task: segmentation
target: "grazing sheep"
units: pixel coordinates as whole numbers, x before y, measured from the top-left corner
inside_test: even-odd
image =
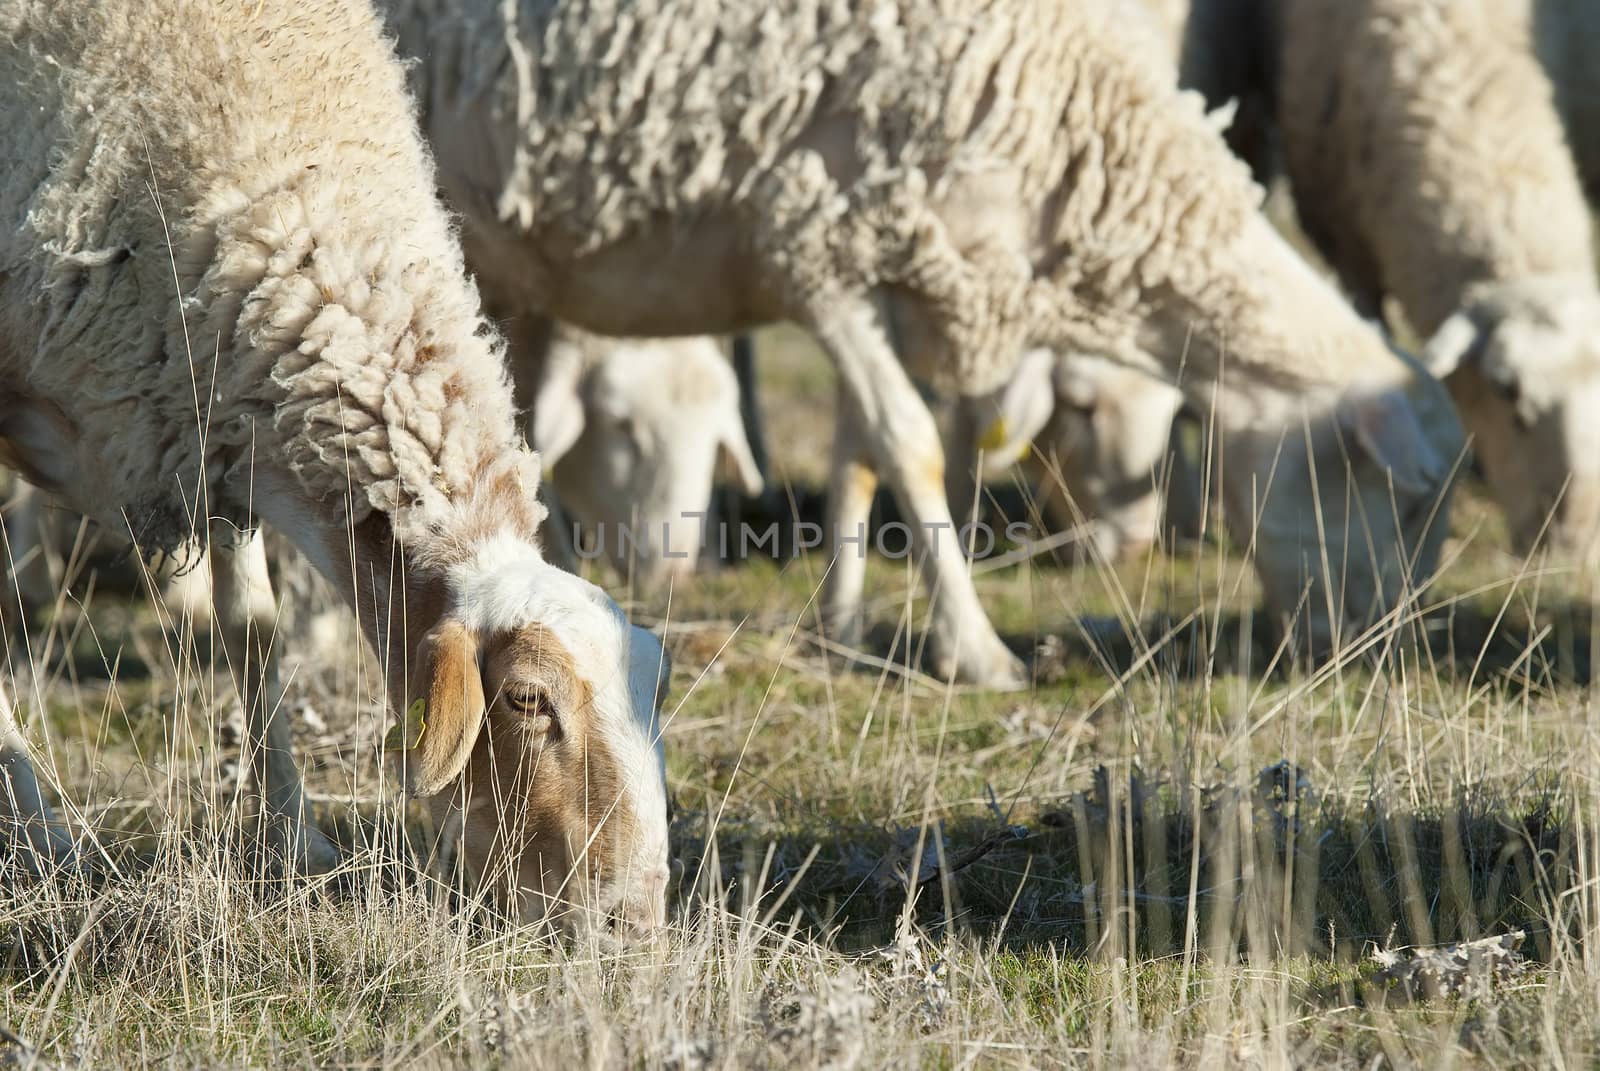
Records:
[[[1009,467],[1027,457],[1037,477],[1039,515],[1061,531],[1083,525],[1093,554],[1104,561],[1137,554],[1158,540],[1162,507],[1161,492],[1172,424],[1183,399],[1180,392],[1162,380],[1098,357],[1033,350],[1024,355],[1011,382],[995,394],[957,402],[946,449],[951,458],[971,456],[982,446],[984,478],[999,479]],[[964,517],[975,502],[972,481],[964,477],[969,467],[951,464],[950,498],[957,515]]]
[[[716,341],[701,335],[677,339],[610,339],[562,328],[540,362],[521,352],[512,357],[522,396],[534,398],[531,439],[547,470],[562,509],[593,535],[595,554],[605,553],[620,571],[649,586],[691,572],[701,549],[713,479],[719,468],[751,496],[761,493],[764,483],[744,430],[739,383]]]
[[[1529,553],[1540,540],[1581,560],[1600,550],[1600,303],[1589,214],[1547,76],[1530,46],[1528,0],[1288,0],[1278,7],[1278,113],[1285,158],[1302,222],[1368,314],[1380,315],[1385,297],[1397,300],[1414,328],[1430,338],[1424,360],[1451,389],[1491,490],[1505,513],[1517,551]]]
[[[0,9],[0,111],[8,117],[8,151],[0,168],[0,456],[64,502],[150,548],[175,548],[214,518],[213,532],[265,520],[286,534],[348,601],[386,667],[390,703],[403,718],[398,760],[410,786],[458,841],[467,867],[525,918],[590,919],[577,903],[643,927],[662,920],[667,860],[665,804],[657,713],[662,647],[594,587],[543,562],[537,543],[539,466],[520,435],[496,337],[482,318],[406,96],[402,73],[366,4],[336,0],[244,5],[43,0]],[[258,584],[260,540],[230,554],[214,534],[210,559],[227,653],[244,695],[266,809],[294,866],[326,866],[328,845],[308,823],[274,679],[259,680],[270,594]],[[19,739],[9,732],[4,766],[19,805],[30,800]],[[22,843],[58,857],[60,841],[29,835]],[[28,807],[21,824],[48,823],[42,808]]]
[[[709,0],[654,0],[621,8],[606,0],[395,0],[388,5],[442,169],[441,185],[467,220],[467,254],[483,278],[513,285],[523,307],[609,334],[723,333],[786,318],[808,329],[834,363],[841,385],[829,532],[835,554],[824,599],[829,621],[849,639],[860,616],[864,518],[880,473],[897,495],[933,592],[931,647],[939,673],[995,685],[1019,683],[1022,668],[985,618],[952,529],[937,429],[911,377],[948,393],[981,394],[1003,383],[1026,344],[1106,354],[1172,380],[1185,359],[1187,391],[1209,409],[1211,384],[1221,382],[1234,457],[1258,478],[1240,480],[1233,505],[1240,530],[1258,532],[1258,561],[1273,608],[1292,613],[1312,582],[1311,631],[1327,640],[1344,617],[1363,619],[1432,567],[1443,525],[1431,523],[1461,438],[1446,397],[1420,368],[1397,359],[1259,216],[1260,195],[1192,98],[1179,95],[1147,25],[1110,0],[740,4]]]

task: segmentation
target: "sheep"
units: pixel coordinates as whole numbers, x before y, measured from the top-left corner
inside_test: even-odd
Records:
[[[1600,302],[1590,218],[1551,87],[1531,44],[1528,0],[1288,0],[1276,9],[1276,111],[1284,158],[1302,223],[1368,315],[1381,315],[1386,297],[1398,303],[1411,327],[1428,339],[1423,359],[1447,384],[1475,441],[1475,454],[1521,554],[1542,542],[1575,559],[1594,561],[1600,553]]]
[[[1039,515],[1063,531],[1083,523],[1093,556],[1106,561],[1137,555],[1160,537],[1161,491],[1171,428],[1183,395],[1164,381],[1096,356],[1035,349],[1025,354],[1009,384],[991,395],[958,401],[947,440],[947,454],[954,459],[983,451],[983,476],[992,481],[1025,457],[1032,457],[1039,476]],[[950,500],[959,517],[976,501],[967,465],[949,467]]]
[[[1431,570],[1443,530],[1418,503],[1443,498],[1461,433],[1441,388],[1411,360],[1398,358],[1260,217],[1260,192],[1222,144],[1195,97],[1180,95],[1152,34],[1113,0],[735,4],[712,0],[654,0],[621,8],[607,0],[392,0],[385,4],[441,165],[441,186],[466,221],[464,243],[483,284],[520,308],[609,334],[726,333],[785,318],[807,329],[834,363],[841,384],[833,463],[825,624],[847,642],[860,626],[865,511],[882,474],[910,522],[932,599],[932,667],[948,679],[1018,686],[1023,667],[986,619],[951,526],[937,426],[912,384],[913,375],[945,393],[981,394],[1002,384],[1026,345],[1105,354],[1173,381],[1186,359],[1185,391],[1209,411],[1213,386],[1225,393],[1232,453],[1249,467],[1233,505],[1244,530],[1259,531],[1257,563],[1273,608],[1291,614],[1312,582],[1308,627],[1320,637],[1393,603],[1410,580]]]
[[[0,457],[38,486],[147,549],[171,549],[207,529],[225,646],[246,706],[266,815],[289,865],[315,870],[331,847],[308,822],[284,718],[275,718],[278,681],[259,678],[270,593],[257,586],[259,540],[229,554],[219,532],[266,522],[285,534],[340,591],[385,664],[395,761],[411,793],[426,800],[468,869],[517,916],[577,927],[610,915],[631,928],[660,924],[666,907],[667,829],[658,707],[665,658],[659,640],[628,622],[601,590],[544,562],[537,542],[539,463],[520,435],[498,338],[483,316],[405,91],[403,71],[366,4],[343,0],[257,5],[41,0],[0,9],[0,111],[8,117],[8,152],[0,169]],[[1,761],[21,852],[40,866],[77,862],[50,827],[17,733],[8,724]]]
[[[531,440],[547,468],[560,506],[594,534],[595,553],[606,553],[619,570],[649,587],[686,574],[694,568],[701,547],[714,475],[720,467],[749,496],[759,495],[765,485],[744,429],[739,383],[715,340],[702,336],[674,339],[610,339],[562,328],[540,362],[525,353],[513,354],[512,363],[521,395],[534,397]]]

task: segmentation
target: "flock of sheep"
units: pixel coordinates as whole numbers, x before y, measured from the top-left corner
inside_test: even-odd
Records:
[[[1587,0],[872,0],[377,0],[242,4],[17,0],[0,6],[0,102],[10,135],[0,158],[0,459],[44,493],[157,552],[206,536],[221,634],[242,690],[273,847],[302,872],[337,866],[338,852],[308,819],[268,646],[274,603],[259,539],[235,549],[222,533],[266,522],[338,589],[386,666],[398,765],[467,866],[524,918],[656,927],[665,914],[667,831],[658,711],[666,667],[661,645],[599,589],[557,566],[540,495],[582,522],[660,531],[703,510],[719,464],[752,494],[762,486],[748,393],[708,338],[786,319],[807,330],[835,367],[838,385],[827,533],[859,532],[882,479],[909,523],[932,602],[929,656],[943,678],[1009,688],[1027,676],[981,608],[952,522],[975,502],[981,445],[989,474],[1036,438],[1055,444],[1068,491],[1095,518],[1104,553],[1153,538],[1158,470],[1181,405],[1214,424],[1226,521],[1250,545],[1270,610],[1296,616],[1316,649],[1396,608],[1434,571],[1468,442],[1520,548],[1592,554],[1600,506],[1600,295],[1585,194],[1600,187],[1600,7]],[[0,697],[0,806],[17,858],[36,871],[80,864],[87,852],[50,812],[11,709]],[[824,595],[825,629],[848,644],[860,630],[864,559],[859,546],[832,561]],[[1261,187],[1283,171],[1307,232],[1345,284],[1343,293],[1266,221]],[[923,391],[958,400],[945,443]],[[668,569],[663,546],[644,543],[641,565]],[[1393,344],[1406,329],[1426,340],[1416,357]]]

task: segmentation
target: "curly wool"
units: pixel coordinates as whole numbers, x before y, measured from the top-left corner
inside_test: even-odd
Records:
[[[939,335],[938,362],[908,354],[913,373],[971,394],[997,386],[1027,341],[1111,353],[1150,366],[1140,350],[1157,318],[1179,351],[1186,331],[1262,331],[1261,346],[1234,346],[1233,359],[1251,376],[1282,384],[1349,379],[1330,353],[1309,352],[1286,324],[1270,322],[1281,304],[1264,273],[1254,227],[1261,195],[1207,121],[1199,98],[1174,92],[1171,65],[1145,18],[1110,0],[810,0],[784,5],[718,0],[474,0],[390,0],[390,23],[409,55],[429,134],[443,163],[442,184],[481,240],[515,270],[485,260],[482,273],[514,276],[528,307],[616,334],[717,331],[768,318],[807,319],[837,296],[886,289],[917,298]],[[734,221],[735,243],[760,274],[761,308],[708,311],[665,328],[609,306],[569,308],[563,289],[571,265],[621,247],[664,220],[680,235],[705,220]],[[986,180],[1004,184],[1004,208],[1022,222],[1009,246],[987,218],[956,234],[948,200]],[[848,138],[847,161],[823,149],[829,137]],[[1215,370],[1218,357],[1194,353],[1196,375]]]
[[[72,483],[55,489],[78,508],[158,549],[175,547],[193,532],[199,513],[249,521],[254,463],[288,467],[305,495],[351,524],[379,512],[424,554],[458,537],[469,487],[524,478],[523,524],[535,527],[537,468],[521,447],[496,338],[481,319],[455,234],[435,197],[433,168],[418,133],[400,68],[366,5],[354,0],[303,0],[295,4],[196,4],[175,0],[109,5],[92,0],[37,0],[0,11],[0,94],[10,145],[0,194],[0,381],[59,408],[78,435]]]
[[[1530,0],[1289,0],[1281,9],[1279,107],[1286,154],[1302,221],[1354,291],[1370,296],[1393,294],[1417,330],[1428,335],[1462,305],[1467,289],[1478,283],[1539,277],[1565,277],[1593,289],[1595,255],[1588,212],[1547,75],[1538,62],[1530,37]]]

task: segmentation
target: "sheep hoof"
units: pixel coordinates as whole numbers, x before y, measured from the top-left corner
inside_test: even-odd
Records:
[[[952,650],[953,645],[935,636],[930,637],[930,663],[939,679],[1001,691],[1017,691],[1027,688],[1029,680],[1025,663],[991,632],[985,637],[963,636],[958,649]]]

